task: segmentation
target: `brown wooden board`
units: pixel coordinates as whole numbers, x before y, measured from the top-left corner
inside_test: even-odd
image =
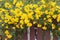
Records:
[[[24,40],[28,40],[27,33],[27,29],[23,34],[22,39]]]
[[[42,40],[42,29],[41,28],[37,28],[37,40]]]
[[[34,24],[30,29],[30,40],[35,40],[35,36],[34,38],[35,34],[34,29]]]
[[[58,36],[56,35],[54,35],[53,38],[53,40],[58,40]]]
[[[45,40],[50,40],[50,31],[48,30],[46,31],[45,32]]]

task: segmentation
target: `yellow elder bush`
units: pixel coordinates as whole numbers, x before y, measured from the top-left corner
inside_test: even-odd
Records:
[[[6,34],[7,38],[12,38],[13,37],[10,31],[6,29],[14,30],[18,29],[22,29],[30,27],[32,27],[32,25],[36,24],[38,28],[39,27],[40,27],[44,30],[52,30],[52,31],[57,28],[58,30],[60,30],[60,26],[59,28],[60,24],[59,26],[60,20],[60,6],[56,5],[56,2],[48,0],[50,1],[48,2],[44,1],[46,0],[40,0],[39,2],[33,3],[36,2],[31,0],[32,3],[28,2],[28,0],[26,0],[26,2],[22,0],[12,0],[10,3],[10,0],[8,1],[9,0],[5,1],[4,0],[0,1],[1,2],[2,2],[0,5],[0,22],[3,29],[5,29],[5,32],[4,33]],[[49,26],[50,24],[50,28]],[[58,26],[59,27],[57,27],[57,26]]]

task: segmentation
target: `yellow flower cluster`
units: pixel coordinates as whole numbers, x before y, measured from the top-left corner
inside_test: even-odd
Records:
[[[1,25],[6,27],[2,27],[6,29],[7,29],[11,27],[12,25],[12,31],[14,29],[15,30],[17,28],[24,29],[24,26],[29,27],[30,27],[35,24],[37,24],[37,27],[41,27],[43,30],[47,30],[49,28],[53,29],[52,30],[56,28],[56,24],[55,23],[60,23],[60,6],[58,6],[57,7],[56,2],[50,1],[47,3],[46,4],[45,0],[41,0],[38,5],[38,1],[37,3],[33,3],[25,4],[25,2],[23,1],[14,0],[11,2],[4,1],[6,2],[3,4],[3,7],[0,7],[0,23],[4,23]],[[11,38],[13,36],[8,32],[10,31],[6,30],[5,33],[8,38]],[[50,27],[49,27],[50,24],[52,26]],[[60,28],[58,29],[59,31],[60,29]],[[43,4],[40,4],[41,3]],[[57,25],[58,25],[59,24],[57,24]],[[10,27],[10,25],[11,25],[11,26]],[[49,24],[49,25],[48,25],[48,24]]]
[[[12,36],[7,29],[5,32],[6,35],[9,39],[13,37]]]

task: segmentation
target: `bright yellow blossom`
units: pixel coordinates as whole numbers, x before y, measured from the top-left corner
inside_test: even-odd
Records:
[[[27,23],[27,26],[30,27],[32,26],[32,23]]]
[[[3,21],[1,20],[0,20],[1,23]]]
[[[41,0],[42,3],[45,4],[45,0]]]
[[[46,21],[51,22],[52,22],[52,19],[50,18]]]
[[[47,30],[47,27],[45,26],[42,27],[43,30]]]
[[[60,20],[60,14],[58,14],[57,21],[58,23]]]
[[[8,25],[5,27],[8,28]]]
[[[8,36],[7,34],[7,38],[10,38],[8,39],[12,38],[12,36],[10,33]]]
[[[51,16],[52,15],[47,15],[47,18],[50,18]]]
[[[23,2],[21,1],[16,3],[16,7],[21,8],[19,7],[23,6]]]
[[[20,24],[24,24],[24,21],[22,20],[20,20]]]
[[[57,15],[55,15],[51,16],[55,19],[56,19]]]
[[[29,23],[29,21],[30,20],[26,19],[24,20],[25,24]]]
[[[33,20],[33,24],[36,24],[38,22],[34,21]]]
[[[56,2],[50,1],[50,4],[53,6],[57,5],[56,4]]]
[[[38,23],[37,27],[41,27],[43,25],[39,24]]]
[[[12,8],[12,5],[10,3],[6,2],[5,5],[6,8]]]
[[[1,1],[3,0],[0,0]]]
[[[36,8],[39,6],[36,4],[34,4],[33,7]]]
[[[19,25],[17,23],[16,28],[19,28]]]
[[[57,29],[60,31],[60,28]]]
[[[23,25],[20,25],[20,28],[23,29],[24,28]]]
[[[8,30],[6,30],[5,32],[6,36],[8,34],[10,34]]]
[[[13,0],[13,4],[16,4],[17,0]]]
[[[1,25],[4,26],[4,24]]]
[[[46,20],[46,18],[43,19]]]
[[[53,24],[52,25],[52,29],[55,29],[56,26]]]

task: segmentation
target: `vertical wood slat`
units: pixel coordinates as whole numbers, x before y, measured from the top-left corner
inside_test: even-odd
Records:
[[[23,33],[22,40],[28,40],[27,34],[27,30]]]
[[[53,38],[53,40],[58,40],[58,36],[56,35],[54,35]]]
[[[48,30],[46,31],[45,32],[45,40],[50,40],[50,31]]]
[[[37,28],[37,40],[42,40],[42,29],[41,28]]]
[[[34,29],[34,25],[32,25],[32,27],[30,29],[30,40],[35,40],[35,36],[34,38],[35,34]]]

